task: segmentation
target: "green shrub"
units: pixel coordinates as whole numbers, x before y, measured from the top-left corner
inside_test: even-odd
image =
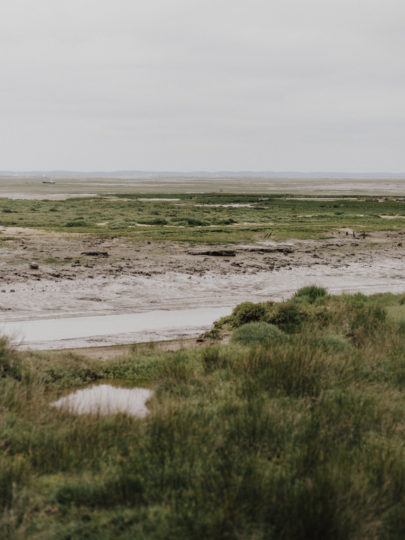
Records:
[[[162,218],[155,218],[151,219],[140,219],[139,218],[138,223],[148,225],[167,225],[168,223],[168,221],[166,219]]]
[[[327,307],[321,306],[317,306],[314,310],[311,315],[311,320],[315,323],[321,328],[325,327],[332,323],[334,315],[332,311]]]
[[[222,317],[216,321],[214,323],[214,328],[217,329],[221,328],[226,325],[230,324],[231,326],[233,323],[233,318],[232,314],[227,316]]]
[[[271,315],[267,321],[277,326],[287,333],[294,333],[298,331],[304,321],[308,320],[309,316],[307,312],[303,310],[300,306],[292,302],[288,302],[279,305],[275,313]]]
[[[247,345],[250,344],[264,344],[276,339],[281,339],[286,335],[278,328],[271,324],[262,321],[260,322],[251,322],[243,325],[235,329],[232,334],[231,341]]]
[[[187,225],[192,227],[195,226],[204,226],[208,225],[208,223],[199,219],[190,217],[183,217],[181,218],[172,218],[171,222]]]
[[[87,225],[88,224],[84,221],[80,220],[72,220],[74,221],[69,221],[65,223],[65,227],[71,228],[72,227],[86,227]]]
[[[308,286],[300,289],[295,293],[294,297],[296,298],[305,297],[311,304],[313,303],[319,298],[326,296],[327,292],[325,288],[320,287],[313,285],[312,286]]]
[[[238,305],[233,311],[231,316],[232,318],[232,326],[236,328],[242,325],[250,322],[262,320],[266,313],[265,305],[261,304],[255,304],[251,302],[245,302]]]
[[[343,353],[351,351],[351,345],[344,336],[339,335],[329,334],[316,339],[314,341],[315,344],[319,344],[323,348],[328,351],[338,353]]]
[[[220,225],[231,225],[238,222],[233,219],[234,218],[228,218],[224,219],[215,221],[215,224]]]
[[[213,328],[203,334],[203,339],[218,340],[220,337],[220,331],[219,327],[213,327]]]

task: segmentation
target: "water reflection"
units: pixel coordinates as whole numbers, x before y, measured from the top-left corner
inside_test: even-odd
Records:
[[[117,387],[107,384],[100,384],[84,389],[78,390],[52,403],[52,406],[65,410],[73,414],[95,414],[106,415],[120,413],[124,413],[141,418],[145,417],[150,412],[144,403],[153,396],[154,391],[146,388],[127,388]]]

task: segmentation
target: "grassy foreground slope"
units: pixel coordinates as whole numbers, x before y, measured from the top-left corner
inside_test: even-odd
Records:
[[[231,343],[169,353],[135,349],[130,356],[107,362],[92,362],[70,354],[16,353],[3,340],[0,353],[0,451],[0,536],[4,538],[185,538],[290,539],[403,538],[405,534],[405,329],[405,296],[379,295],[368,297],[360,295],[327,296],[323,290],[310,286],[283,303],[243,304],[211,331],[210,338],[218,337],[225,329],[232,330]],[[106,417],[72,416],[50,407],[49,403],[64,390],[105,378],[130,380],[157,389],[149,403],[150,415],[143,421],[122,415]]]

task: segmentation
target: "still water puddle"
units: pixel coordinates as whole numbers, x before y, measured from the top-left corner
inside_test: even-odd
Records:
[[[140,418],[144,418],[149,412],[146,403],[154,394],[153,390],[138,387],[134,388],[125,388],[113,386],[109,384],[100,384],[76,391],[51,403],[52,406],[66,411],[72,414],[94,414],[107,415],[123,413]]]

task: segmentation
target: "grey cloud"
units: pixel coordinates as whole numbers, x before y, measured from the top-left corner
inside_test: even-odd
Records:
[[[399,142],[405,136],[405,103],[404,36],[405,6],[400,0],[306,0],[205,0],[139,0],[69,0],[3,0],[0,10],[0,169],[130,169],[371,170],[405,170],[403,153]]]

